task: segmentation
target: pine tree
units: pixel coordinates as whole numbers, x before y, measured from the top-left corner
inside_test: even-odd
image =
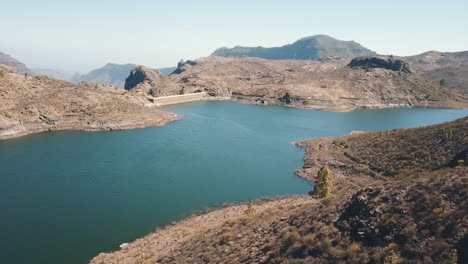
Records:
[[[327,165],[324,165],[319,171],[317,175],[317,181],[315,182],[314,191],[310,194],[313,196],[317,198],[322,198],[330,196],[331,193],[333,188],[333,175],[331,171]]]

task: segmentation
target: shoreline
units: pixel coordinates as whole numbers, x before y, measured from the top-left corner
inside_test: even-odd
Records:
[[[413,108],[453,109],[468,109],[468,107],[462,105],[453,105],[453,102],[439,102],[439,101],[431,103],[427,102],[422,102],[413,104],[407,103],[370,103],[362,102],[359,104],[355,103],[351,103],[345,100],[340,104],[328,103],[311,103],[301,99],[292,99],[290,103],[284,103],[276,98],[234,94],[230,96],[213,96],[209,95],[205,92],[194,93],[179,95],[175,95],[156,97],[151,99],[156,106],[157,107],[163,107],[189,103],[195,103],[209,101],[228,101],[242,104],[259,105],[283,106],[301,109],[331,112],[350,112],[363,109],[376,110],[387,109],[404,108],[408,109]],[[157,101],[164,101],[169,98],[171,101],[163,103],[157,103]],[[184,100],[184,97],[189,98]]]
[[[20,121],[20,123],[8,127],[0,128],[0,141],[18,138],[51,131],[74,131],[97,132],[125,130],[138,129],[154,127],[160,127],[174,121],[180,120],[184,117],[169,112],[163,111],[170,116],[170,119],[162,119],[157,117],[151,118],[144,118],[141,120],[135,120],[134,117],[141,113],[134,114],[127,119],[120,120],[115,123],[111,120],[104,119],[95,121],[67,120],[61,120],[51,125],[48,124],[39,119],[36,121]],[[426,105],[379,104],[363,106],[337,105],[309,105],[287,104],[279,102],[273,103],[259,103],[258,99],[252,100],[239,99],[233,96],[214,96],[204,95],[195,100],[189,100],[185,101],[177,100],[174,102],[157,105],[148,108],[164,109],[164,108],[183,104],[192,103],[211,102],[209,101],[223,102],[227,101],[242,104],[265,106],[267,105],[289,107],[308,110],[329,112],[344,113],[360,110],[377,110],[402,108],[409,109],[417,108],[438,109],[448,109],[463,110],[468,108],[462,107],[450,106],[443,104],[434,106]],[[172,99],[176,96],[170,96]]]
[[[162,119],[157,117],[140,120],[133,122],[129,119],[125,122],[119,122],[113,123],[112,120],[105,120],[111,123],[92,122],[87,122],[85,123],[73,120],[62,120],[60,124],[56,125],[48,125],[41,121],[25,122],[0,129],[0,141],[16,139],[32,135],[54,131],[72,131],[95,132],[115,131],[137,129],[163,126],[171,122],[179,120],[183,118],[182,116],[168,112],[171,118],[169,119]]]

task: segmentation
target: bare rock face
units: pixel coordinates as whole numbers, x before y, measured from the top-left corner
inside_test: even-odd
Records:
[[[197,62],[192,60],[182,61],[184,60],[182,60],[178,63],[177,68],[169,75],[175,74],[179,74],[191,68],[191,66],[193,66],[197,65]]]
[[[164,76],[157,70],[146,67],[140,65],[132,70],[128,76],[125,81],[125,87],[124,85],[125,90],[139,90],[153,94],[151,91],[158,88],[161,84],[161,80]]]
[[[155,97],[160,96],[180,94],[184,93],[178,85],[167,77],[157,70],[140,65],[132,70],[127,78],[126,78],[124,86],[125,90],[130,90],[143,92]]]
[[[369,56],[367,57],[360,57],[352,59],[348,66],[348,67],[355,68],[371,69],[374,68],[381,68],[393,71],[397,71],[406,73],[410,73],[411,71],[408,64],[402,60],[394,59],[390,57],[374,56]]]

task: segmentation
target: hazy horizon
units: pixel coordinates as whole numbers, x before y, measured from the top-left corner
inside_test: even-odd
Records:
[[[286,45],[306,36],[324,34],[342,40],[353,40],[380,54],[414,55],[431,50],[450,52],[468,50],[468,1],[457,0],[439,1],[394,1],[390,3],[377,3],[369,0],[343,3],[332,1],[314,3],[310,1],[290,1],[286,4],[279,1],[261,1],[249,2],[242,0],[235,3],[221,3],[217,1],[180,1],[174,3],[144,0],[136,4],[129,1],[104,1],[94,2],[87,0],[76,2],[48,0],[40,2],[28,1],[19,1],[3,3],[0,51],[8,54],[24,63],[31,68],[46,68],[84,73],[109,63],[132,63],[161,68],[175,66],[180,59],[193,59],[208,56],[219,47],[248,46],[260,46],[269,47]]]

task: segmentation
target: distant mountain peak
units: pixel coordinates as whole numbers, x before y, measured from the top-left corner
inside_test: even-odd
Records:
[[[278,47],[266,48],[261,46],[255,47],[236,46],[232,48],[223,47],[216,50],[212,53],[213,56],[234,57],[257,57],[266,59],[285,60],[289,59],[312,60],[326,60],[330,58],[353,58],[363,56],[375,55],[376,53],[353,41],[346,41],[338,40],[327,35],[322,34],[301,38],[293,43]]]

